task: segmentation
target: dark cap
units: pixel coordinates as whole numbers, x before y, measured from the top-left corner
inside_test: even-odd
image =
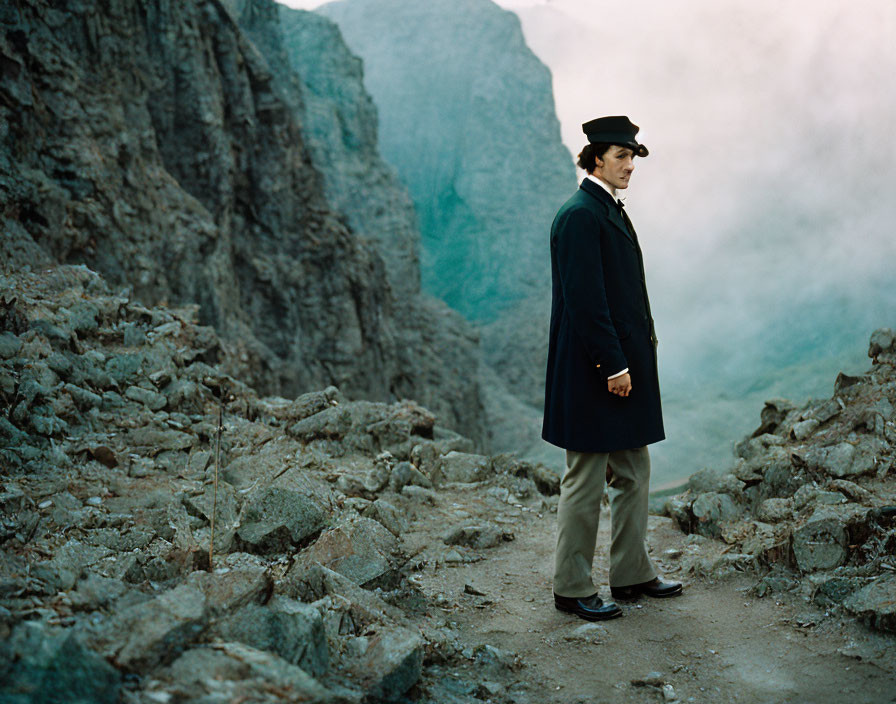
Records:
[[[644,157],[650,154],[644,144],[639,144],[635,138],[639,130],[638,126],[633,124],[627,116],[609,116],[594,119],[583,124],[582,128],[590,143],[608,143],[627,147],[632,149],[637,156]]]

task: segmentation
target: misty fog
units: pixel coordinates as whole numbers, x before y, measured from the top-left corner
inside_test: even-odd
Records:
[[[652,0],[606,3],[589,0],[503,0],[499,4],[518,13],[528,45],[551,70],[563,140],[573,155],[585,144],[580,123],[599,115],[626,114],[642,128],[639,137],[652,153],[638,164],[626,201],[644,250],[652,306],[656,323],[668,440],[653,447],[655,485],[686,476],[702,465],[729,462],[732,443],[756,427],[764,398],[829,396],[837,372],[865,370],[868,334],[877,327],[896,325],[896,244],[892,235],[894,216],[896,97],[889,84],[896,67],[896,6],[888,0],[861,3],[741,1],[721,3],[703,0],[666,3]],[[318,2],[288,2],[312,9]]]
[[[550,2],[505,2],[520,15],[528,44],[551,69],[564,141],[574,154],[584,145],[579,123],[602,114],[628,114],[642,129],[639,136],[652,152],[637,167],[626,203],[642,239],[657,330],[669,440],[655,448],[659,475],[683,475],[674,466],[684,462],[724,462],[733,440],[756,426],[762,399],[779,394],[796,400],[830,394],[838,370],[860,371],[866,367],[867,337],[874,328],[896,323],[896,244],[892,235],[894,223],[896,95],[887,85],[896,68],[896,5],[883,1],[862,3],[861,9],[845,2],[654,2],[635,0],[622,4],[558,0]]]

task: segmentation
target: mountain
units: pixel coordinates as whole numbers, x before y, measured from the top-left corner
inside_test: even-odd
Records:
[[[540,439],[550,302],[550,261],[548,235],[555,212],[576,188],[572,157],[562,143],[554,107],[551,74],[525,44],[517,16],[486,0],[438,0],[422,3],[411,0],[349,0],[327,4],[316,11],[336,21],[350,49],[363,59],[364,81],[379,110],[380,150],[407,185],[419,216],[422,239],[422,285],[481,327],[483,389],[493,451],[514,451],[561,467],[561,454]]]
[[[422,234],[423,286],[473,321],[489,322],[532,294],[548,292],[550,274],[547,235],[555,211],[575,188],[575,174],[570,154],[561,143],[548,70],[526,46],[517,17],[487,0],[346,0],[325,5],[317,11],[337,22],[351,50],[364,60],[365,84],[379,109],[381,152],[407,185],[419,215]]]
[[[277,32],[247,33],[240,25],[277,24],[278,6],[265,0],[239,4],[198,0],[171,6],[153,1],[138,8],[83,3],[60,9],[45,3],[3,7],[0,46],[6,68],[0,94],[0,190],[2,194],[0,262],[4,269],[45,267],[53,263],[83,263],[146,303],[171,301],[198,304],[199,318],[239,348],[227,370],[264,392],[288,395],[335,383],[350,397],[387,400],[405,397],[427,398],[446,422],[481,437],[481,404],[475,380],[477,335],[456,319],[433,314],[431,302],[407,303],[415,294],[415,247],[404,247],[404,269],[397,269],[380,254],[379,227],[359,233],[329,194],[302,129],[302,80],[293,73]],[[413,232],[400,234],[409,243]]]

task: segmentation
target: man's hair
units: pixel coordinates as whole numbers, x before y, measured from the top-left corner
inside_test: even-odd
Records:
[[[601,158],[613,144],[610,143],[588,143],[582,150],[578,156],[577,165],[588,173],[592,173],[596,166],[596,159]]]

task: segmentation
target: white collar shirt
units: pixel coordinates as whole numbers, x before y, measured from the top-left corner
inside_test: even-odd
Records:
[[[593,175],[589,173],[585,177],[599,185],[611,195],[616,202],[619,202],[619,197],[612,191],[610,186],[603,181]]]

